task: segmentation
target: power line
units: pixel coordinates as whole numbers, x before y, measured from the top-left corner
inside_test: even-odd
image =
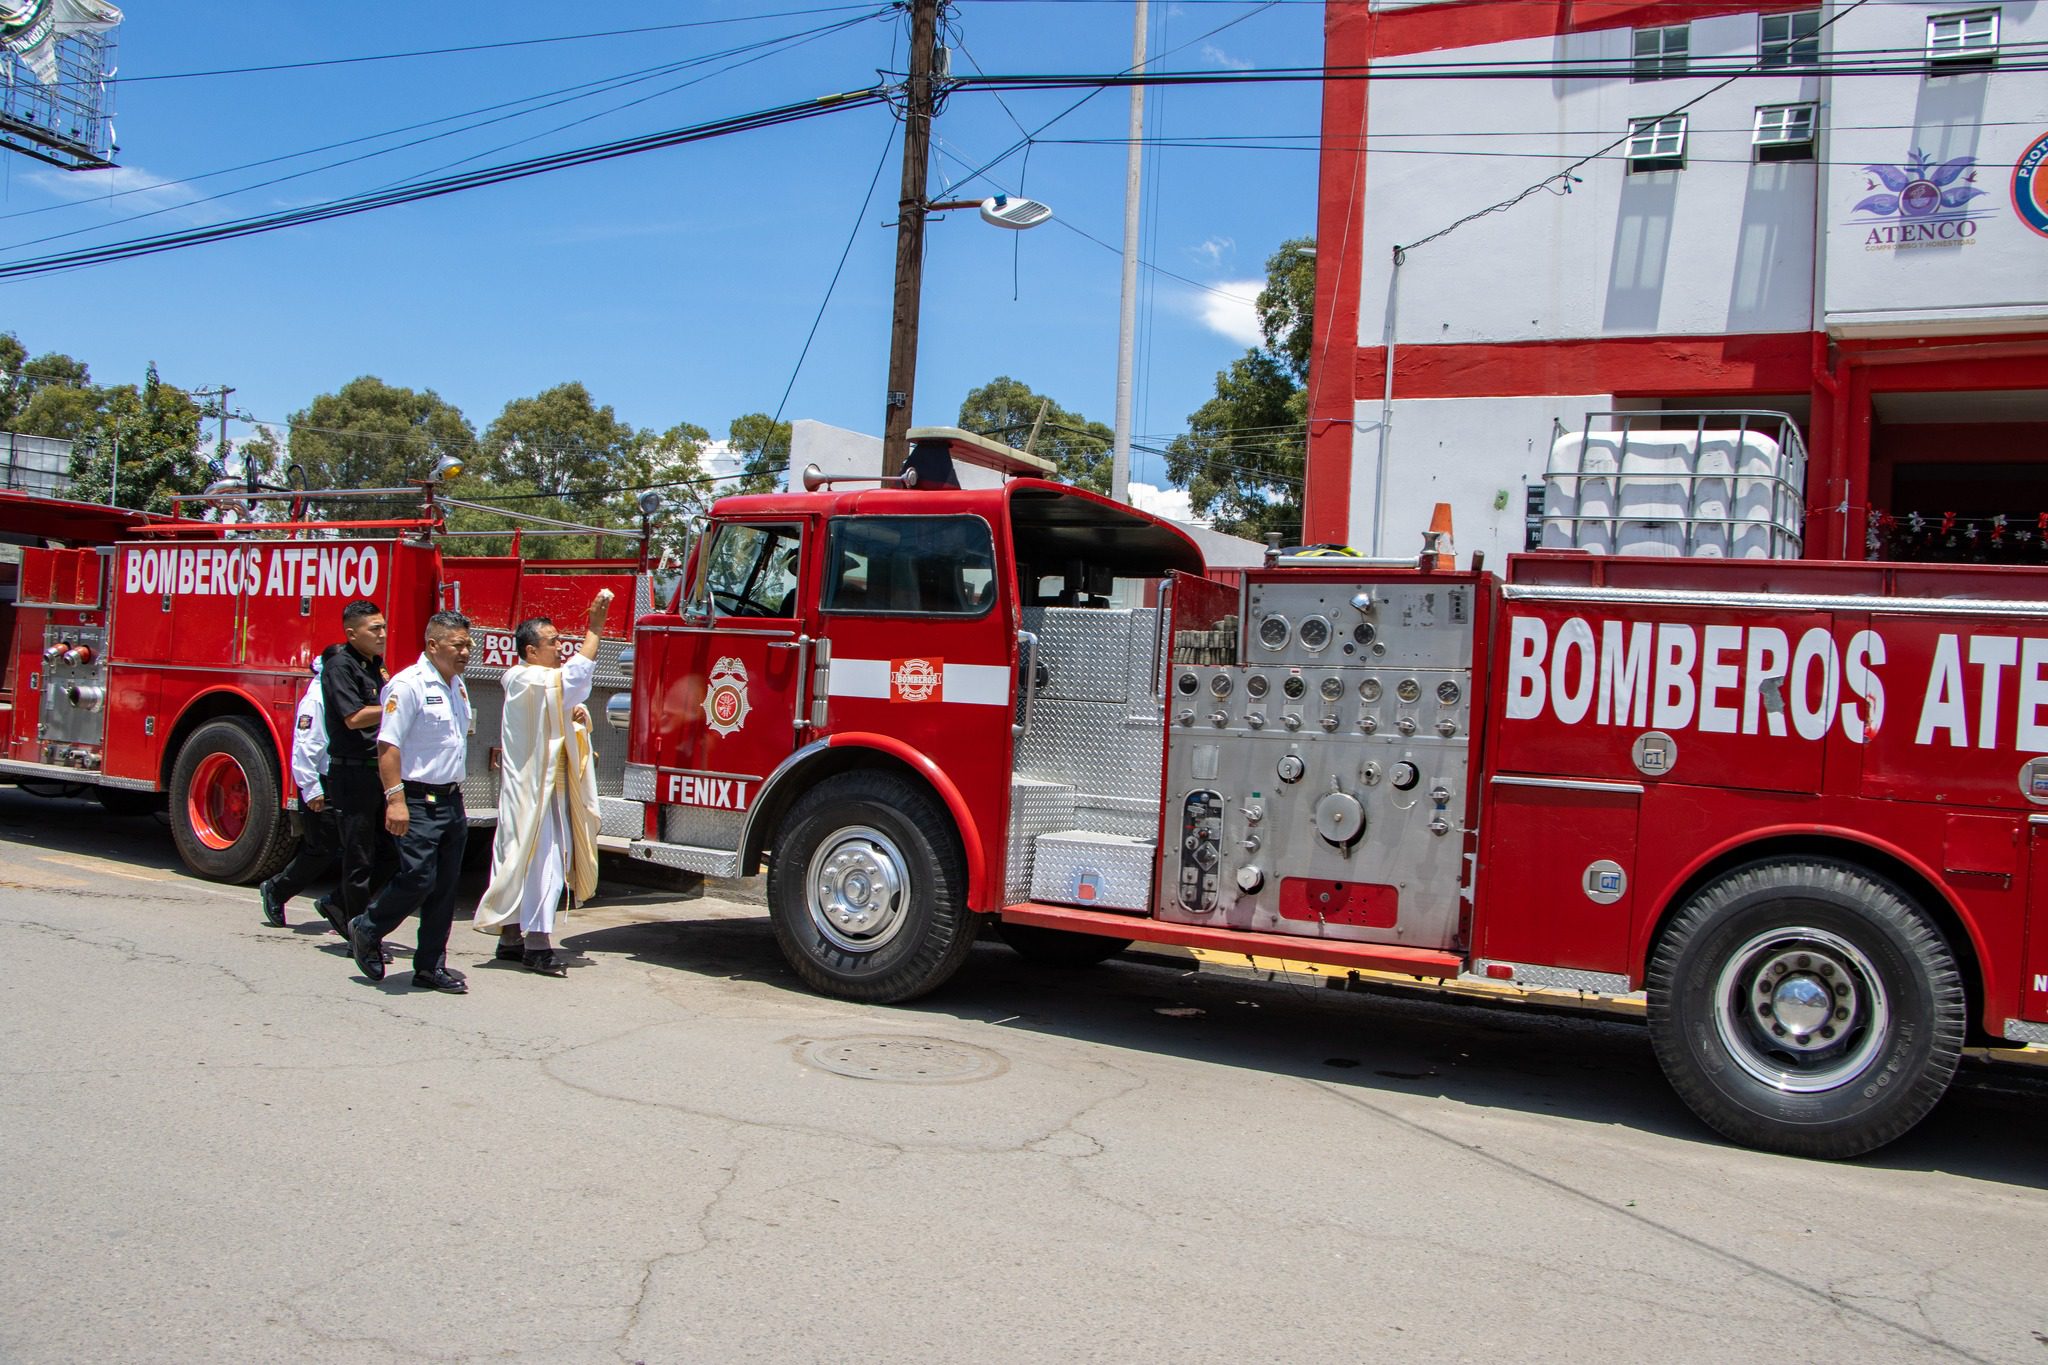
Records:
[[[243,237],[344,217],[562,170],[815,117],[884,102],[888,93],[878,87],[841,93],[665,131],[495,166],[401,188],[370,192],[258,217],[242,219],[199,229],[135,239],[0,265],[0,279],[41,275]]]
[[[211,203],[407,150],[509,120],[526,117],[550,109],[725,58],[750,53],[757,55],[622,105],[468,157],[378,188],[386,189],[447,170],[473,159],[528,142],[709,79],[774,54],[760,50],[791,46],[855,26],[889,11],[884,6],[855,18],[705,54],[637,72],[567,88],[563,91],[491,107],[481,112],[489,112],[542,99],[548,102],[372,151],[173,204],[90,225],[7,244],[2,250],[11,251],[97,232]],[[172,181],[145,188],[158,189],[184,182]],[[79,205],[66,205],[58,207],[88,206],[100,201],[79,201]],[[427,127],[450,119],[441,119],[414,127]],[[280,159],[292,159],[308,153],[296,153]],[[381,133],[361,140],[375,140]],[[551,98],[558,93],[564,98]]]
[[[106,84],[134,84],[270,73],[473,53],[710,27],[869,8],[860,4],[840,4],[656,25],[377,54],[201,70],[107,78]]]

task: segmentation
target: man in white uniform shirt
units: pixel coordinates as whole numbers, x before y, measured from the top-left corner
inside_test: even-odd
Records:
[[[338,866],[339,840],[336,817],[325,798],[323,780],[328,771],[327,737],[321,676],[322,661],[317,658],[312,661],[312,678],[297,707],[291,755],[291,773],[299,798],[299,844],[291,863],[258,887],[265,921],[274,927],[286,927],[285,905],[309,886],[329,876]],[[318,903],[320,913],[336,931],[344,934],[344,919],[337,903],[330,897]]]
[[[467,829],[462,789],[471,710],[462,676],[472,646],[468,619],[458,612],[442,611],[429,618],[422,656],[385,685],[377,741],[378,769],[385,802],[384,827],[398,843],[398,871],[359,917],[348,922],[351,953],[360,970],[371,982],[383,980],[382,940],[413,913],[420,915],[412,985],[457,994],[468,991],[464,975],[446,967],[445,957]]]
[[[595,891],[598,812],[587,712],[581,705],[591,694],[596,658],[613,593],[602,589],[592,602],[581,647],[565,658],[553,621],[541,616],[521,622],[514,633],[520,662],[505,672],[499,807],[491,880],[477,908],[473,926],[480,931],[501,930],[497,958],[522,962],[528,969],[552,977],[566,976],[566,968],[553,950],[554,919],[566,893],[578,903]]]

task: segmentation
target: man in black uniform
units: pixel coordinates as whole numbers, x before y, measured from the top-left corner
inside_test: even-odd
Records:
[[[367,909],[375,894],[396,871],[396,848],[383,829],[384,801],[378,777],[376,735],[381,719],[380,692],[388,678],[382,658],[388,623],[377,604],[366,599],[348,603],[343,612],[345,643],[329,647],[323,654],[322,680],[330,766],[326,797],[336,810],[342,869],[338,931],[347,939],[347,922]]]

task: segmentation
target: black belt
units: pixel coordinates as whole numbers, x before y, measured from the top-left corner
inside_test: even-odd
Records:
[[[374,754],[368,756],[358,757],[335,755],[330,750],[329,759],[331,766],[336,765],[354,767],[376,767],[377,760]]]
[[[407,796],[447,796],[460,794],[461,783],[430,783],[406,780],[403,784]]]

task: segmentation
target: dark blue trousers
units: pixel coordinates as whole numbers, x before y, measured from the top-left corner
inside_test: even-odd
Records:
[[[370,903],[365,915],[380,940],[395,931],[410,913],[419,915],[418,941],[412,965],[416,972],[429,971],[444,965],[467,834],[467,818],[459,785],[447,791],[431,791],[407,782],[408,831],[397,843],[398,871]]]

